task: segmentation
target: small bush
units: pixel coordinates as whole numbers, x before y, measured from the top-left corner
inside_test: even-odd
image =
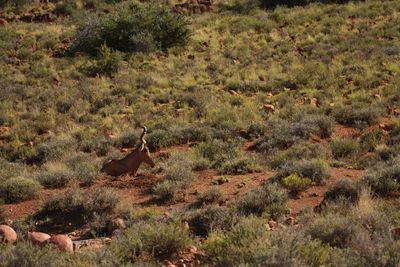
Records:
[[[232,174],[234,175],[239,174],[243,174],[257,172],[261,172],[262,168],[260,164],[258,163],[258,159],[254,157],[244,156],[231,160],[229,160],[223,163],[220,169],[220,173],[223,174]]]
[[[334,140],[330,142],[330,147],[332,151],[333,156],[337,159],[353,156],[358,150],[358,144],[355,140],[347,139],[337,139],[339,140]]]
[[[384,139],[384,133],[382,129],[376,129],[366,133],[366,134],[362,136],[360,141],[361,145],[361,147],[367,151],[371,152],[375,151],[376,146],[383,143]]]
[[[340,200],[340,201],[344,200],[349,202],[352,203],[357,203],[359,199],[360,195],[360,189],[358,184],[349,180],[345,179],[342,179],[338,181],[336,185],[331,188],[324,194],[324,198],[323,202],[329,201],[333,201],[334,202]]]
[[[129,6],[118,9],[117,14],[109,14],[101,17],[99,16],[89,17],[83,24],[78,27],[74,42],[71,48],[71,52],[83,51],[92,54],[96,54],[98,49],[104,43],[110,48],[124,52],[151,52],[157,49],[167,50],[169,48],[176,46],[184,46],[188,43],[191,33],[188,28],[189,22],[182,16],[171,12],[166,8],[155,5],[146,5],[141,7],[134,4]]]
[[[300,119],[299,117],[300,123],[308,125],[309,128],[310,126],[310,131],[314,134],[318,135],[322,138],[327,138],[331,136],[334,130],[335,124],[332,118],[328,116],[324,115],[320,115],[310,114],[302,115],[301,113]],[[296,115],[294,120],[296,121]]]
[[[28,178],[22,177],[14,177],[16,178],[11,178],[7,180],[0,185],[0,198],[4,200],[7,203],[16,203],[24,201],[33,199],[37,197],[39,192],[42,188],[40,184],[36,181]]]
[[[90,65],[81,68],[82,71],[89,76],[95,77],[97,75],[104,75],[110,77],[115,73],[118,72],[122,58],[119,52],[114,51],[110,48],[103,44],[100,48],[98,57],[96,61]]]
[[[256,143],[254,147],[260,152],[266,153],[278,149],[286,149],[299,142],[302,140],[307,140],[312,132],[309,126],[303,123],[293,122],[278,121],[271,125],[272,129],[268,133]]]
[[[386,161],[390,160],[392,158],[396,155],[396,152],[394,148],[386,146],[387,145],[378,145],[375,150],[376,150],[376,154],[378,155],[381,160]]]
[[[307,226],[306,233],[310,235],[312,238],[317,239],[334,247],[344,248],[350,246],[353,239],[355,239],[359,230],[357,226],[352,223],[348,218],[335,214],[328,214],[327,216],[320,218],[316,219],[314,222]]]
[[[187,221],[190,227],[190,229],[194,234],[206,237],[210,232],[219,230],[226,231],[230,230],[233,226],[238,220],[238,216],[234,212],[234,211],[224,207],[211,206],[206,208],[194,210],[190,210],[181,215],[181,219]]]
[[[344,107],[340,107],[333,110],[333,115],[336,121],[342,124],[354,127],[363,128],[370,126],[379,122],[379,118],[381,117],[381,112],[378,108],[370,107],[362,108],[358,108],[350,106],[346,106]]]
[[[385,164],[378,165],[376,169],[368,172],[363,176],[362,182],[371,188],[372,192],[380,196],[386,196],[399,190],[400,188],[400,164],[399,160],[394,160]]]
[[[235,0],[227,4],[220,4],[220,8],[223,10],[227,10],[240,14],[251,14],[255,12],[260,6],[260,1],[256,0]]]
[[[73,172],[67,169],[62,170],[61,168],[61,170],[57,170],[45,171],[38,174],[37,178],[40,183],[41,184],[46,188],[60,188],[66,186],[73,178]]]
[[[290,175],[295,174],[303,178],[309,178],[313,183],[320,184],[322,183],[324,179],[328,178],[330,175],[330,169],[328,163],[323,160],[319,159],[310,159],[312,160],[307,160],[289,161],[279,169],[275,177],[278,179],[281,179]]]
[[[288,149],[269,156],[268,161],[270,167],[274,169],[278,169],[284,165],[288,161],[294,161],[303,159],[322,158],[326,159],[330,158],[331,154],[328,148],[321,144],[311,144],[305,141],[294,145]]]
[[[308,178],[302,178],[297,175],[298,174],[293,174],[281,179],[283,180],[282,181],[283,186],[289,190],[290,192],[291,193],[295,195],[299,194],[300,192],[306,189],[314,183]]]
[[[183,189],[183,185],[180,183],[175,181],[165,180],[156,184],[153,188],[153,194],[157,195],[161,200],[171,200],[175,197],[177,193]]]
[[[64,218],[67,218],[72,216],[85,222],[90,222],[97,216],[107,217],[113,212],[120,200],[118,194],[113,190],[106,188],[95,188],[85,192],[81,190],[73,189],[67,191],[60,194],[53,194],[43,205],[39,215],[44,216],[48,216],[51,218],[56,218],[60,216]]]
[[[179,252],[185,250],[189,245],[193,245],[194,242],[190,236],[188,231],[181,225],[170,223],[155,222],[145,223],[141,222],[134,225],[130,228],[125,230],[123,236],[114,243],[111,249],[126,262],[136,261],[139,257],[144,258],[153,257],[157,259],[164,259],[175,255]]]
[[[236,204],[239,213],[246,215],[252,214],[259,215],[266,214],[272,218],[277,218],[287,212],[287,208],[285,204],[288,198],[287,193],[283,190],[276,184],[266,184],[266,185],[259,187],[252,191],[248,193],[239,199]]]
[[[196,204],[200,206],[204,205],[205,204],[219,203],[224,201],[225,199],[224,195],[223,194],[219,188],[211,188],[202,193],[201,195],[197,197]]]

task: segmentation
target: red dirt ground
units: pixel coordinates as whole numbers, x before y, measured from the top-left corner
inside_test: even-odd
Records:
[[[131,177],[127,176],[116,179],[107,179],[98,181],[93,185],[82,190],[99,187],[109,187],[115,189],[122,197],[124,201],[135,206],[143,207],[152,205],[157,203],[157,208],[161,211],[170,211],[182,208],[196,199],[196,192],[202,192],[211,188],[219,188],[224,194],[226,198],[225,204],[231,203],[240,196],[274,176],[274,172],[269,171],[240,175],[224,175],[229,181],[221,185],[216,185],[212,184],[214,178],[221,176],[214,170],[205,170],[196,172],[197,178],[191,187],[185,190],[181,197],[178,201],[171,203],[158,203],[153,198],[151,190],[154,185],[162,178],[160,175],[142,171],[137,177]],[[293,215],[308,207],[315,207],[322,201],[324,193],[341,178],[348,178],[356,181],[362,177],[364,171],[340,168],[332,168],[332,175],[323,186],[314,186],[303,192],[298,199],[290,199],[287,204]],[[4,210],[8,213],[9,217],[13,220],[31,215],[38,211],[42,202],[46,200],[53,194],[60,193],[72,187],[62,189],[42,190],[39,198],[35,200],[31,200],[16,204],[9,204],[3,205]],[[353,136],[357,134],[357,130],[342,126],[337,126],[334,133],[333,138],[348,136]],[[168,148],[153,154],[155,158],[162,152],[168,152],[182,150],[188,150],[191,144],[187,144]],[[246,151],[255,142],[250,142],[245,144],[243,149]],[[239,188],[240,183],[246,184]]]

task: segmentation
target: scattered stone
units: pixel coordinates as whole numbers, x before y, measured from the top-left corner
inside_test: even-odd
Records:
[[[60,235],[55,235],[53,236],[45,242],[50,243],[56,245],[60,250],[66,252],[71,253],[75,250],[73,250],[73,245],[72,241],[69,237],[65,235],[59,234]]]
[[[8,21],[6,19],[2,18],[0,18],[0,25],[7,25],[8,23]]]
[[[269,221],[268,224],[271,229],[272,230],[276,230],[278,227],[278,223],[275,221]]]
[[[17,241],[17,235],[16,233],[10,226],[6,225],[0,225],[0,241],[7,243],[12,244]]]
[[[259,76],[258,77],[260,81],[265,81],[265,77],[261,75]]]
[[[316,107],[318,107],[318,99],[316,98],[311,98],[310,100],[310,104]]]
[[[239,94],[237,92],[233,90],[229,90],[228,92],[232,95],[235,96]]]
[[[28,232],[28,239],[33,243],[40,246],[44,245],[47,240],[51,238],[51,236],[45,233],[39,232]]]
[[[264,104],[263,107],[264,111],[269,112],[267,113],[274,112],[275,112],[275,108],[274,105],[270,104]]]
[[[371,96],[373,97],[373,98],[378,100],[382,98],[381,97],[379,94],[375,94]]]
[[[188,230],[190,230],[190,227],[188,222],[186,221],[184,221],[183,224],[184,224],[184,228]]]
[[[197,247],[192,245],[193,246],[189,246],[189,252],[192,253],[196,253],[197,251]]]
[[[175,265],[171,262],[167,260],[165,261],[164,262],[163,266],[168,267],[175,267]]]

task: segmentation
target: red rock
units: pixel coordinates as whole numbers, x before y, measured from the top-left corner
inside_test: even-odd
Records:
[[[275,112],[275,108],[274,105],[270,104],[265,104],[264,103],[263,108],[266,112]]]
[[[73,245],[72,241],[69,237],[65,235],[59,234],[60,235],[55,235],[48,239],[47,242],[55,245],[62,251],[68,252],[71,253],[73,252]]]
[[[43,245],[45,241],[46,241],[51,238],[51,236],[45,233],[39,232],[28,232],[28,239],[35,244],[39,245]]]
[[[318,106],[318,99],[316,98],[311,98],[310,100],[310,104],[316,107]]]
[[[12,244],[13,243],[17,240],[17,235],[16,233],[10,226],[6,225],[0,225],[0,237],[1,237],[0,241],[4,241],[3,242]]]
[[[192,253],[196,253],[197,251],[197,247],[192,245],[193,246],[189,246],[189,252]]]

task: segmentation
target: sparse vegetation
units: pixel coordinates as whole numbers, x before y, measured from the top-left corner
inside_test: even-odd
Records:
[[[381,0],[246,0],[190,1],[89,0],[47,1],[0,0],[0,224],[10,224],[18,233],[18,240],[14,245],[0,244],[0,266],[153,266],[161,265],[264,266],[397,266],[400,261],[400,213],[397,198],[399,194],[400,109],[399,26],[400,2]],[[137,125],[146,125],[148,129],[146,140],[155,162],[155,169],[142,166],[138,177],[124,176],[111,179],[98,171],[107,160],[122,157],[138,144],[140,135]],[[114,236],[112,241],[71,254],[58,252],[55,246],[36,247],[22,238],[28,230],[68,234],[80,239]],[[109,222],[123,220],[117,232]],[[323,194],[324,202],[316,207]]]

